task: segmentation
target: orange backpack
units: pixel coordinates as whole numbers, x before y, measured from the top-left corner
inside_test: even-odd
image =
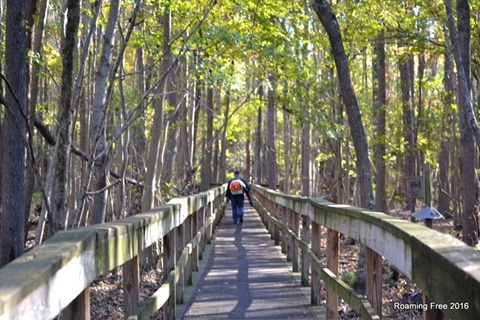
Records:
[[[236,195],[243,194],[243,189],[245,186],[245,184],[240,180],[232,180],[229,187],[232,195]]]

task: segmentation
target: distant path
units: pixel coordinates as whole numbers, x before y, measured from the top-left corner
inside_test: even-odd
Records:
[[[206,261],[205,271],[201,277],[199,283],[194,287],[191,300],[186,302],[186,310],[179,308],[177,313],[184,314],[183,319],[282,319],[325,319],[324,312],[322,307],[310,305],[310,299],[305,293],[310,288],[302,288],[291,272],[292,265],[287,262],[279,247],[274,244],[262,223],[260,218],[253,208],[248,206],[245,213],[243,224],[234,225],[231,216],[231,210],[227,210],[220,224],[217,228],[209,257],[205,257]]]

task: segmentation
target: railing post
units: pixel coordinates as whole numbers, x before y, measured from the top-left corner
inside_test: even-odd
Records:
[[[176,285],[176,304],[182,304],[184,297],[184,292],[185,280],[188,274],[187,270],[188,270],[186,266],[182,264],[178,281]],[[176,248],[177,262],[180,257],[186,242],[185,241],[185,225],[183,224],[176,228],[177,235],[176,238]],[[178,262],[177,265],[178,267]]]
[[[284,239],[286,243],[286,247],[287,261],[290,262],[293,260],[293,242],[294,242],[291,236],[287,233],[286,235],[285,233]],[[291,230],[293,229],[292,216],[293,216],[291,208],[285,207],[285,225]]]
[[[164,247],[164,261],[163,268],[164,280],[169,281],[170,272],[176,268],[176,233],[177,228],[175,228],[171,231],[165,236],[163,241]],[[175,311],[176,293],[175,285],[174,283],[170,290],[170,297],[167,303],[165,304],[163,312],[165,319],[173,319],[175,315]]]
[[[312,304],[317,305],[321,304],[321,299],[320,295],[321,289],[321,282],[320,275],[316,271],[312,271],[312,275],[311,290],[312,288],[311,300]],[[311,247],[312,245],[312,250],[318,258],[320,258],[321,250],[321,225],[317,224],[317,223],[312,221],[312,240]]]
[[[90,319],[90,301],[89,288],[87,288],[68,305],[61,313],[61,318],[67,319],[78,320],[86,320]]]
[[[289,261],[288,252],[288,238],[286,233],[283,228],[280,229],[281,235],[280,242],[281,248],[281,252],[287,256],[287,261]],[[277,219],[282,222],[283,226],[287,226],[287,220],[288,222],[287,215],[287,208],[286,208],[282,206],[278,205],[277,214]]]
[[[207,228],[205,237],[206,241],[206,244],[210,244],[213,234],[213,226],[211,223]],[[213,214],[213,202],[209,202],[207,206],[207,210],[205,216],[205,220],[203,221],[207,221]]]
[[[198,244],[193,248],[192,257],[192,271],[198,271],[199,267],[199,260],[200,256],[199,251],[199,244]],[[191,215],[191,222],[192,238],[195,237],[198,232],[199,228],[198,227],[198,210]]]
[[[310,265],[308,255],[306,251],[302,249],[301,260],[301,282],[303,286],[308,286],[309,284],[309,267]],[[310,229],[311,222],[310,218],[306,215],[302,215],[301,218],[302,225],[301,230],[301,237],[302,241],[306,243],[310,243],[311,234]]]
[[[367,257],[367,265],[366,288],[366,293],[367,297],[376,313],[381,317],[382,305],[382,281],[383,283],[382,274],[382,256],[377,253],[373,250],[367,247],[366,253]]]
[[[206,206],[204,207],[198,211],[197,222],[197,232],[201,230],[205,224],[205,220]],[[197,246],[198,248],[198,252],[200,261],[203,257],[203,252],[206,244],[205,235],[206,234],[202,234],[201,236],[201,240],[199,242]]]
[[[293,239],[291,239],[292,245],[292,271],[294,272],[298,272],[299,270],[299,247],[297,242]],[[300,221],[301,215],[297,212],[293,210],[291,211],[292,223],[292,230],[295,235],[296,235],[298,239],[300,236]]]
[[[131,314],[133,314],[139,303],[140,277],[140,263],[139,254],[123,265],[123,285],[124,307],[124,316],[126,320]]]
[[[327,268],[331,271],[336,275],[338,275],[339,261],[339,235],[337,231],[329,229],[327,229]],[[333,289],[327,286],[326,290],[327,294],[327,301],[326,305],[327,313],[327,319],[338,319],[338,296]]]

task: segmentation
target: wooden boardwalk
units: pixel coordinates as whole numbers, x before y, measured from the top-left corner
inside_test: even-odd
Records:
[[[325,319],[323,307],[310,305],[310,289],[300,286],[299,275],[291,272],[292,267],[280,250],[280,246],[275,246],[263,225],[260,218],[253,208],[246,207],[243,224],[234,224],[231,217],[231,211],[227,210],[220,224],[215,232],[215,237],[211,245],[207,246],[200,270],[194,274],[194,286],[186,287],[185,304],[177,306],[177,319]]]

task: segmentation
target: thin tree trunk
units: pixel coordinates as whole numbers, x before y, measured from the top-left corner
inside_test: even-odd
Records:
[[[382,31],[377,38],[377,43],[375,47],[375,56],[373,64],[373,73],[374,85],[373,89],[374,119],[376,123],[376,131],[374,151],[374,161],[376,170],[375,181],[375,193],[376,205],[375,209],[378,211],[387,213],[388,209],[387,205],[386,182],[386,165],[385,161],[386,149],[386,80],[386,65],[384,32]]]
[[[68,12],[65,37],[62,50],[63,64],[61,103],[62,107],[59,114],[58,122],[59,124],[55,148],[56,165],[54,170],[54,174],[52,188],[52,210],[53,220],[49,220],[51,224],[50,229],[49,236],[58,231],[66,229],[68,217],[67,214],[68,210],[67,205],[68,190],[69,165],[71,145],[71,132],[74,109],[72,102],[73,76],[76,49],[77,35],[80,18],[80,0],[69,0],[67,4]]]
[[[269,75],[270,86],[267,93],[267,115],[266,138],[266,156],[267,176],[268,180],[267,184],[270,189],[276,190],[278,182],[277,177],[276,142],[276,106],[275,102],[276,88],[276,81],[277,81],[273,75]]]
[[[28,123],[30,132],[33,132],[36,109],[39,93],[39,77],[40,65],[37,59],[30,62],[31,64],[29,92],[30,100],[28,104],[28,109],[29,119]],[[33,54],[37,55],[42,60],[42,48],[45,24],[46,22],[46,11],[48,6],[49,0],[41,0],[40,7],[38,14],[37,23],[35,27],[35,31],[33,47]],[[31,157],[31,153],[27,153],[26,183],[25,190],[25,212],[26,226],[28,223],[32,199],[34,191],[35,181],[35,174]]]
[[[407,57],[400,58],[399,65],[401,87],[402,99],[403,125],[403,130],[405,147],[404,170],[404,177],[406,178],[415,176],[415,161],[414,136],[413,99],[412,101],[413,94],[412,90],[413,74],[412,75],[413,67],[413,60],[410,55]],[[407,201],[407,209],[411,212],[415,212],[415,199],[410,197]],[[401,189],[406,192],[406,188],[405,187]]]
[[[226,164],[227,138],[226,140],[227,134],[228,123],[230,108],[230,102],[231,94],[229,89],[227,89],[225,100],[225,110],[222,130],[221,135],[221,146],[220,161],[219,182],[226,181],[227,177],[226,176],[227,169]],[[244,173],[250,175],[250,172],[246,172]]]
[[[166,80],[166,91],[168,94],[167,99],[170,111],[168,111],[166,115],[167,119],[165,128],[167,129],[165,134],[166,138],[163,154],[163,165],[161,169],[162,182],[166,183],[171,182],[175,175],[176,170],[175,165],[178,150],[179,122],[179,113],[178,102],[177,85],[179,82],[177,78],[177,71],[173,69],[169,69],[171,70],[167,79]],[[164,23],[169,25],[168,30],[168,34],[164,35],[168,45],[168,49],[165,53],[164,58],[169,61],[169,65],[173,65],[174,60],[172,51],[170,47],[172,38],[172,19],[170,10],[168,9],[165,13]]]
[[[292,127],[290,121],[290,117],[287,111],[286,106],[283,106],[283,125],[284,147],[284,165],[285,163],[284,172],[284,177],[282,185],[284,193],[289,194],[290,192],[291,178],[291,169],[292,163],[291,165],[292,147]],[[284,93],[287,94],[289,93]]]
[[[207,107],[206,111],[207,115],[207,123],[206,130],[205,134],[206,140],[205,152],[203,153],[203,157],[201,173],[201,178],[200,191],[204,191],[208,190],[211,179],[212,171],[212,159],[213,137],[213,117],[214,109],[213,88],[209,87],[207,90],[207,101],[206,103]]]
[[[450,147],[452,140],[450,138],[454,129],[453,123],[454,117],[449,110],[454,102],[455,87],[452,55],[451,48],[447,41],[444,63],[444,84],[445,92],[443,98],[445,109],[442,124],[442,135],[444,136],[441,140],[441,146],[438,163],[439,163],[438,202],[437,208],[441,213],[450,212],[451,196],[449,172],[449,169],[451,165],[450,152],[451,148]],[[453,167],[454,173],[457,169]],[[447,36],[446,31],[445,34]]]
[[[146,177],[146,170],[145,159],[147,155],[146,149],[145,116],[145,112],[142,111],[142,113],[132,125],[131,136],[132,143],[129,144],[129,154],[132,160],[132,165],[130,170],[130,174],[135,181],[139,181],[141,177]],[[137,48],[136,53],[136,59],[135,66],[137,74],[135,84],[137,92],[142,96],[144,96],[147,90],[147,79],[145,70],[144,55],[143,48]],[[130,204],[128,215],[132,215],[141,211],[143,191],[139,185],[131,187],[129,194]],[[145,102],[143,102],[138,106],[145,111]]]
[[[189,173],[192,169],[191,164],[189,160],[189,142],[187,122],[187,106],[189,101],[189,97],[187,93],[183,93],[179,103],[179,116],[178,120],[179,124],[178,154],[177,159],[177,181],[181,181],[182,184],[189,183],[188,179]],[[187,59],[183,57],[181,67],[183,77],[182,78],[185,87],[188,87],[187,81],[188,77],[188,66]]]
[[[93,129],[90,138],[92,142],[93,151],[91,154],[95,157],[95,161],[93,169],[93,180],[94,190],[91,220],[92,224],[104,223],[106,215],[106,204],[108,193],[107,184],[108,186],[109,157],[106,152],[107,148],[105,126],[105,120],[107,108],[107,85],[112,67],[111,62],[114,40],[115,27],[119,16],[120,0],[111,0],[107,25],[103,37],[103,42],[102,51],[99,64],[96,71],[95,90],[92,113]]]
[[[151,209],[154,205],[155,196],[158,196],[156,187],[160,179],[163,165],[163,159],[161,158],[162,134],[164,130],[164,121],[163,123],[165,96],[162,94],[166,92],[168,78],[170,77],[169,72],[171,68],[171,49],[170,45],[171,35],[171,12],[167,10],[161,20],[163,27],[163,32],[164,36],[163,43],[163,58],[160,67],[160,76],[164,78],[160,82],[158,93],[162,95],[154,100],[155,107],[153,123],[150,130],[150,137],[146,167],[145,181],[142,202],[142,212]]]
[[[262,109],[259,105],[257,113],[257,121],[255,139],[255,149],[254,164],[255,170],[253,179],[255,183],[262,184],[263,182],[261,159],[262,159],[262,147],[263,143],[262,134],[262,121],[263,123],[262,114]],[[263,85],[259,85],[258,92],[259,100],[262,101],[264,96],[263,91]]]

